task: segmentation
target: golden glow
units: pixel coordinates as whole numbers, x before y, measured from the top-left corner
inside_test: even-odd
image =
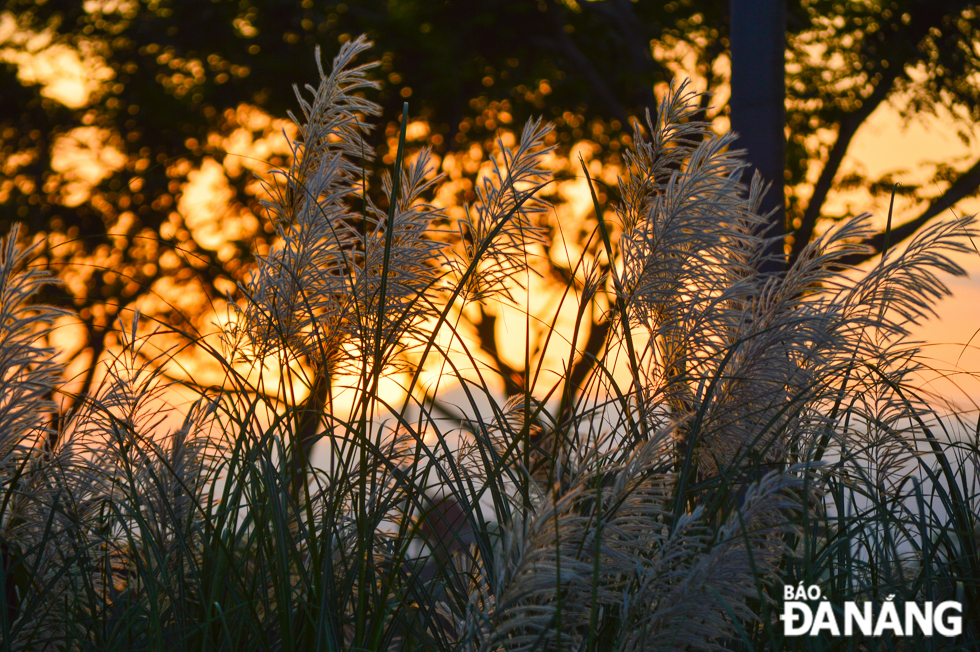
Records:
[[[54,43],[52,30],[33,32],[21,27],[12,13],[3,11],[0,15],[0,61],[17,65],[17,77],[23,85],[42,85],[41,95],[61,103],[70,108],[80,108],[88,105],[100,84],[113,78],[113,72],[96,53],[94,45],[82,40],[80,50],[63,43]]]
[[[221,321],[212,311],[206,294],[184,274],[195,246],[217,253],[221,262],[232,263],[241,253],[234,243],[258,236],[262,226],[252,207],[234,203],[233,181],[248,175],[247,193],[256,199],[265,193],[256,177],[289,163],[288,137],[297,135],[293,122],[272,116],[246,103],[224,112],[222,131],[209,134],[203,143],[188,138],[187,148],[203,158],[197,169],[186,159],[167,162],[174,209],[158,235],[174,240],[191,254],[165,249],[148,253],[143,271],[153,277],[154,265],[166,272],[135,304],[147,315],[166,313],[172,307],[195,318],[202,328]],[[533,303],[523,288],[513,285],[514,305],[487,307],[499,317],[495,325],[501,360],[518,370],[525,366],[524,342],[540,343],[557,311],[556,331],[544,355],[532,354],[532,369],[540,356],[544,369],[538,390],[553,383],[568,357],[578,301],[574,294],[561,304],[548,271],[551,263],[567,267],[584,256],[590,263],[594,254],[584,244],[595,223],[592,196],[578,161],[584,158],[602,205],[621,171],[615,152],[620,144],[598,125],[582,124],[577,116],[567,112],[560,120],[576,134],[567,157],[550,154],[543,163],[558,177],[542,193],[556,204],[545,218],[554,228],[554,244],[528,261],[540,275],[519,279],[531,289]],[[945,117],[926,118],[903,129],[894,108],[884,104],[861,128],[840,173],[858,171],[873,179],[900,168],[909,170],[895,176],[897,181],[921,182],[939,162],[954,163],[976,151],[960,142]],[[99,86],[113,75],[95,53],[54,42],[50,33],[24,33],[8,11],[0,14],[0,60],[16,64],[21,83],[42,85],[42,95],[74,109],[97,101]],[[456,221],[463,216],[463,205],[476,200],[475,186],[490,169],[488,146],[496,139],[505,147],[513,147],[518,139],[509,104],[475,97],[469,104],[475,115],[462,120],[456,140],[465,146],[433,159],[445,179],[436,189],[433,201]],[[80,126],[58,138],[52,149],[52,176],[44,189],[24,188],[25,192],[56,192],[60,204],[73,208],[93,199],[94,188],[127,165],[120,135],[95,126]],[[104,246],[86,254],[78,250],[63,275],[70,291],[81,297],[94,270],[106,270],[109,282],[136,275],[138,269],[121,269],[121,248],[138,246],[133,239],[119,235],[111,248]],[[234,68],[219,60],[178,59],[167,49],[151,52],[174,73],[160,82],[178,96],[191,92],[204,78],[207,66],[243,78],[248,68]],[[711,71],[698,70],[696,52],[679,41],[653,45],[654,56],[680,77],[694,77],[696,88],[705,89],[707,72],[724,81],[730,74],[728,58],[719,57]],[[980,324],[980,316],[967,311],[980,304],[976,282],[955,285],[968,303],[946,302],[943,309],[949,320],[972,314],[968,320],[921,333],[932,341],[970,340],[965,324]],[[886,203],[863,190],[832,193],[825,208],[828,213],[874,211],[883,222]],[[437,336],[443,346],[460,336],[481,367],[492,363],[480,349],[472,326],[462,320],[455,337],[447,325]],[[442,139],[424,119],[413,119],[406,128],[412,161],[421,143],[440,144]],[[114,233],[126,233],[136,220],[132,211],[106,212]],[[87,0],[86,11],[129,11],[130,2]],[[441,363],[424,371],[422,386],[441,392]],[[4,160],[5,171],[13,173],[34,159],[26,150]],[[539,103],[552,91],[549,81],[541,80],[535,89],[523,89],[528,101]],[[405,380],[393,375],[382,389],[384,400],[395,402]],[[386,164],[393,164],[398,137],[397,124],[388,124]],[[108,305],[92,308],[96,322],[106,324],[119,313],[119,306]],[[898,200],[896,222],[914,216],[914,205]],[[718,133],[728,129],[727,120],[716,107],[709,114]],[[282,381],[280,372],[265,371],[263,381],[271,387]],[[956,211],[980,211],[980,201],[962,201]],[[711,100],[714,107],[727,105],[727,85]],[[216,284],[221,292],[234,290],[232,278],[219,277]],[[300,396],[306,392],[293,369],[291,391]],[[244,18],[235,25],[246,37],[254,27]],[[146,169],[153,161],[145,156],[135,163],[137,173]],[[470,364],[464,355],[453,356],[453,363],[465,368]],[[207,373],[191,360],[186,363],[197,374]],[[664,83],[654,90],[660,99],[668,90]],[[338,379],[338,386],[356,382],[355,378]],[[388,79],[396,85],[402,82],[393,72]],[[813,182],[820,168],[814,167],[808,179]],[[483,375],[492,384],[499,384],[492,374]],[[73,244],[51,241],[66,250]],[[584,326],[577,345],[589,334]],[[818,44],[813,46],[813,56],[820,56]],[[139,179],[129,190],[139,192]],[[980,272],[980,262],[967,262]],[[833,133],[820,134],[829,143]],[[65,324],[66,334],[78,330]],[[614,225],[613,214],[604,215]]]
[[[126,156],[112,143],[112,134],[107,130],[95,127],[78,127],[57,139],[52,149],[51,168],[61,175],[61,202],[67,206],[77,206],[89,200],[93,188],[113,173],[120,170],[126,162]]]

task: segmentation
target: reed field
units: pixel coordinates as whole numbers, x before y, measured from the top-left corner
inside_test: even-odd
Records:
[[[873,232],[870,215],[840,223],[815,239],[785,272],[759,273],[772,248],[759,207],[765,183],[740,181],[745,166],[733,135],[717,136],[698,118],[700,97],[683,84],[675,86],[625,158],[615,212],[608,212],[584,160],[580,167],[596,203],[585,245],[572,253],[573,273],[545,299],[534,294],[535,261],[548,243],[548,124],[530,121],[509,148],[501,142],[462,217],[451,217],[431,201],[438,184],[428,151],[405,155],[406,107],[395,164],[381,182],[386,200],[376,205],[366,192],[367,129],[380,110],[362,93],[373,85],[364,38],[348,41],[314,87],[300,91],[291,167],[266,177],[266,207],[279,237],[233,294],[217,334],[202,335],[128,314],[118,323],[118,342],[94,395],[60,410],[64,371],[52,340],[63,311],[34,300],[53,278],[32,265],[37,253],[15,226],[0,246],[0,650],[262,650],[644,651],[655,650],[967,650],[980,635],[980,488],[977,480],[979,421],[918,387],[919,352],[906,331],[948,293],[941,277],[964,274],[951,257],[972,252],[978,226],[972,217],[937,222],[863,271],[844,264]],[[824,603],[925,604],[961,604],[962,632],[787,635],[783,619],[787,587],[818,587]],[[505,343],[528,363],[518,391],[506,397],[462,326],[475,305],[504,306],[526,321],[543,319],[531,306],[550,305],[542,340],[513,336]],[[610,332],[600,355],[584,359],[585,324],[602,314]],[[218,382],[171,379],[188,355],[217,371]],[[164,413],[158,407],[177,391],[195,396]],[[559,315],[574,316],[571,336],[554,327]]]

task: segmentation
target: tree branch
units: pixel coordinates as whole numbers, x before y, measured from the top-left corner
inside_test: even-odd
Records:
[[[584,7],[596,12],[614,27],[620,35],[621,42],[629,57],[630,65],[637,81],[645,76],[652,76],[655,66],[659,67],[659,71],[667,78],[671,77],[669,71],[654,61],[650,46],[651,39],[641,29],[642,23],[636,17],[632,4],[629,0],[608,0],[604,2],[595,2],[583,3]],[[638,83],[635,93],[641,104],[650,111],[651,117],[655,123],[658,112],[658,103],[651,84]],[[628,123],[622,123],[628,128]]]
[[[886,73],[870,95],[862,103],[861,107],[845,116],[840,122],[837,139],[832,147],[827,160],[815,185],[814,190],[803,216],[801,226],[794,232],[794,242],[790,260],[796,260],[813,235],[816,224],[821,216],[821,210],[833,186],[833,182],[853,138],[860,127],[880,104],[886,99],[897,77],[897,73],[892,71]]]
[[[808,204],[793,246],[792,259],[796,258],[811,238],[822,207],[851,140],[862,123],[887,96],[894,83],[907,67],[923,60],[919,54],[896,61],[890,61],[890,66],[882,71],[883,77],[869,97],[863,101],[861,108],[842,119],[837,139]],[[971,3],[967,0],[951,0],[945,3],[925,2],[911,3],[912,16],[904,25],[896,25],[897,31],[887,38],[881,33],[877,34],[875,46],[884,45],[889,38],[901,43],[918,44],[935,28],[941,27],[948,17],[957,15]],[[892,231],[892,238],[905,239],[932,217],[938,214],[946,204],[940,201],[939,207],[934,204],[918,218]],[[877,241],[876,252],[883,246],[884,234],[879,234],[868,241]]]
[[[621,123],[623,129],[632,135],[628,113],[589,59],[579,49],[565,31],[563,22],[559,13],[551,2],[547,13],[551,27],[552,39],[537,39],[538,43],[559,53],[566,58],[573,69],[586,80],[606,112]]]
[[[945,210],[950,209],[959,201],[975,193],[980,186],[980,159],[970,169],[961,174],[945,193],[934,199],[921,215],[891,230],[889,239],[891,247],[909,238],[924,225]],[[874,253],[869,256],[865,255],[858,255],[845,258],[842,262],[853,265],[864,261],[878,254],[883,250],[885,234],[879,233],[865,240],[864,244],[870,245],[874,249]]]
[[[73,396],[71,404],[64,409],[59,411],[52,426],[56,433],[60,433],[60,429],[66,425],[84,406],[92,397],[94,382],[102,353],[105,352],[108,329],[96,327],[90,320],[83,323],[88,332],[88,346],[81,348],[69,362],[73,362],[79,355],[84,355],[89,348],[92,352],[92,359],[85,372],[81,386],[77,393]]]
[[[481,320],[478,324],[474,324],[479,342],[480,349],[490,356],[504,383],[504,393],[509,397],[519,394],[522,390],[523,373],[507,364],[501,357],[495,334],[496,315],[487,313],[482,304],[479,308]]]
[[[573,365],[566,382],[570,388],[568,394],[574,398],[579,394],[582,384],[588,377],[595,365],[601,351],[605,345],[611,329],[611,322],[607,319],[601,319],[597,322],[592,320],[590,331],[585,343],[582,354]],[[565,415],[560,415],[561,419],[565,419]]]

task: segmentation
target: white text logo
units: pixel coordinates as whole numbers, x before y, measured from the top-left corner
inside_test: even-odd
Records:
[[[922,603],[906,602],[900,610],[898,603],[893,602],[894,595],[890,595],[876,612],[873,603],[844,602],[842,610],[838,610],[823,598],[819,586],[800,586],[795,588],[791,585],[785,586],[783,612],[779,617],[784,624],[784,632],[787,636],[814,635],[825,633],[835,636],[849,636],[857,633],[867,636],[881,636],[887,633],[897,636],[910,636],[917,633],[926,636],[939,635],[949,637],[958,636],[962,631],[962,604],[954,601],[944,601],[937,604],[930,601]],[[819,602],[815,606],[808,602]]]

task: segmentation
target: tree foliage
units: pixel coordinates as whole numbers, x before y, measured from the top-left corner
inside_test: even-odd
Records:
[[[420,128],[413,146],[429,144],[445,166],[455,160],[460,184],[440,202],[458,204],[475,199],[473,179],[492,138],[538,114],[554,123],[559,156],[588,153],[600,172],[622,165],[621,152],[647,111],[656,119],[659,96],[673,80],[693,74],[714,98],[700,107],[723,130],[728,108],[728,3],[681,0],[663,3],[622,0],[489,0],[479,3],[364,0],[345,4],[275,1],[9,0],[2,17],[4,101],[0,110],[0,141],[4,162],[0,184],[0,220],[25,222],[32,235],[47,238],[40,262],[66,273],[66,296],[41,298],[80,310],[92,356],[101,355],[109,325],[122,308],[139,300],[144,311],[166,321],[183,323],[239,280],[255,251],[266,251],[276,234],[260,204],[262,194],[253,174],[288,165],[291,154],[281,133],[294,97],[287,80],[316,78],[310,54],[316,44],[333,44],[364,32],[378,44],[377,91],[366,91],[391,122],[368,139],[382,161],[392,163],[397,117],[405,100]],[[980,99],[975,82],[979,20],[973,2],[793,0],[788,4],[786,217],[793,259],[813,236],[825,215],[824,207],[837,185],[865,185],[877,194],[892,190],[892,179],[841,178],[841,165],[858,129],[879,106],[892,102],[907,121],[935,111],[958,118],[963,139],[973,139],[969,124],[980,116]],[[917,203],[919,214],[892,230],[895,244],[980,185],[980,160],[937,165],[935,183],[900,189]],[[491,310],[469,316],[482,350],[494,360],[509,393],[526,381],[519,365],[507,361],[498,348],[499,316]],[[86,93],[66,99],[50,69],[67,66],[84,79]],[[564,218],[549,217],[550,241],[582,243],[588,229],[561,231]],[[555,246],[541,272],[564,280],[573,275]],[[188,208],[194,181],[213,180],[205,211]],[[587,329],[590,352],[602,346],[610,325],[597,315]],[[567,160],[555,171],[560,184],[581,174],[576,160]],[[600,200],[617,199],[617,187],[600,187]],[[384,208],[382,187],[375,185],[370,194]],[[868,240],[879,251],[884,241],[879,233]]]

